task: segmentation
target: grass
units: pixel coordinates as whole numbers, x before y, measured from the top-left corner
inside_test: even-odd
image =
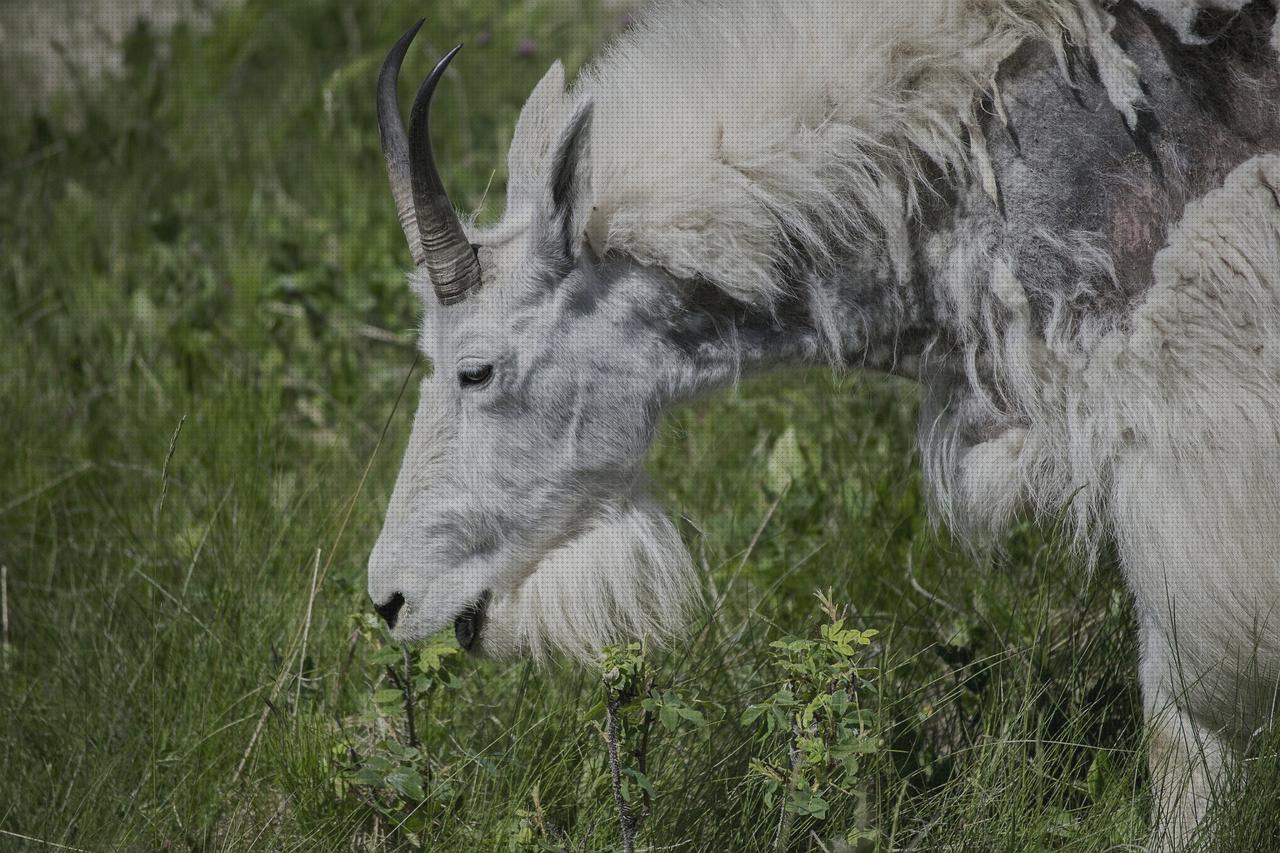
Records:
[[[423,689],[414,716],[425,790],[398,821],[385,788],[351,781],[372,752],[407,741],[381,642],[365,620],[364,562],[380,524],[414,406],[414,307],[403,283],[407,259],[383,177],[370,92],[383,49],[419,14],[430,18],[404,76],[417,79],[441,48],[468,41],[440,98],[436,145],[460,206],[499,213],[507,142],[522,100],[555,56],[575,70],[614,23],[587,2],[463,0],[273,4],[251,0],[201,36],[180,32],[166,55],[144,29],[130,37],[126,79],[68,94],[44,115],[0,124],[0,550],[6,610],[0,698],[0,847],[157,850],[614,849],[621,844],[600,717],[600,673],[446,658]],[[771,640],[812,635],[824,618],[813,591],[829,588],[853,627],[879,630],[863,661],[875,671],[858,700],[870,710],[876,746],[823,818],[796,816],[790,835],[793,849],[1104,849],[1141,841],[1147,807],[1130,606],[1113,569],[1089,577],[1049,532],[1022,526],[998,554],[975,558],[928,524],[913,447],[917,394],[905,383],[813,372],[766,378],[669,416],[653,456],[653,474],[705,571],[710,605],[684,645],[645,653],[653,688],[694,713],[673,729],[650,725],[644,744],[649,813],[639,826],[640,849],[753,850],[770,845],[780,814],[751,765],[778,753],[780,740],[741,715],[780,686]],[[1276,791],[1271,764],[1241,785],[1228,811],[1229,849],[1257,850]]]

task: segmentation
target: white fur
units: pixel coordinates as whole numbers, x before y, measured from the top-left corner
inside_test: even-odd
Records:
[[[1210,785],[1218,768],[1246,745],[1253,732],[1273,725],[1280,682],[1280,156],[1268,155],[1245,162],[1226,179],[1225,186],[1192,205],[1156,260],[1157,286],[1135,315],[1133,331],[1098,364],[1089,366],[1093,387],[1107,390],[1088,404],[1103,417],[1098,452],[1112,458],[1110,507],[1118,543],[1143,624],[1149,626],[1143,657],[1144,698],[1149,715],[1160,722],[1158,745],[1174,762],[1156,775],[1173,840],[1180,840],[1203,814]],[[1165,777],[1191,773],[1192,785]]]
[[[857,319],[819,279],[855,258],[887,266],[886,287],[904,285],[916,271],[911,240],[929,177],[940,175],[988,199],[999,192],[974,108],[994,87],[996,67],[1028,38],[1049,42],[1066,77],[1065,40],[1090,52],[1113,108],[1133,127],[1142,97],[1134,65],[1113,40],[1107,6],[1085,0],[930,0],[670,2],[654,7],[567,95],[559,65],[539,84],[521,116],[510,151],[511,181],[506,215],[493,229],[473,229],[486,285],[456,308],[428,305],[422,347],[434,364],[381,538],[370,562],[370,593],[378,603],[401,591],[408,602],[397,635],[409,640],[444,627],[484,590],[492,593],[484,650],[539,655],[558,648],[581,656],[622,635],[671,633],[686,613],[695,583],[679,537],[638,485],[658,411],[692,393],[731,384],[744,369],[825,358],[838,364],[849,340],[895,322],[905,303]],[[958,352],[923,355],[940,363],[920,433],[926,478],[939,514],[962,532],[998,534],[1025,504],[1046,517],[1064,513],[1085,550],[1112,536],[1139,605],[1144,703],[1157,732],[1153,756],[1166,840],[1177,843],[1203,814],[1205,791],[1254,730],[1271,722],[1280,667],[1280,156],[1262,156],[1238,166],[1222,187],[1189,207],[1155,262],[1155,284],[1129,313],[1071,317],[1067,281],[1046,324],[1036,320],[996,222],[973,216],[915,246],[936,273],[928,287]],[[779,274],[798,249],[808,262],[813,333],[771,339],[769,327],[691,317],[678,296],[701,278],[748,307],[772,306],[785,290]],[[593,111],[585,182],[568,211],[555,209],[550,190],[566,128],[588,103]],[[1037,239],[1074,263],[1083,290],[1117,280],[1110,255],[1094,235],[1044,233]],[[476,358],[496,366],[492,388],[459,389],[456,368]],[[567,271],[556,257],[583,235],[605,262],[583,253]],[[1188,5],[1149,1],[1171,16]]]
[[[1142,646],[1141,678],[1147,716],[1157,724],[1153,757],[1167,843],[1184,841],[1205,811],[1210,785],[1253,733],[1272,726],[1280,687],[1280,155],[1264,155],[1245,162],[1230,174],[1222,188],[1191,204],[1156,259],[1156,283],[1126,323],[1080,335],[1035,339],[1021,314],[998,335],[1000,398],[1030,426],[1010,428],[984,443],[958,451],[955,437],[925,430],[926,458],[945,506],[962,523],[999,529],[1012,518],[1021,497],[1052,514],[1065,506],[1087,544],[1104,534],[1113,535],[1138,606]],[[988,286],[1002,292],[1008,268],[996,263]]]
[[[593,103],[591,212],[585,227],[594,247],[660,265],[680,278],[704,277],[743,299],[768,301],[777,294],[777,268],[787,260],[782,232],[800,236],[811,257],[837,257],[871,233],[882,235],[899,270],[906,275],[909,267],[905,217],[913,211],[928,166],[965,173],[975,157],[965,131],[973,126],[975,96],[989,87],[997,65],[1027,38],[1046,38],[1060,47],[1065,37],[1092,50],[1117,105],[1131,122],[1139,92],[1132,65],[1109,37],[1110,15],[1086,0],[867,0],[854,4],[841,0],[748,0],[738,3],[673,0],[655,5],[576,86],[577,96]]]
[[[971,445],[956,432],[967,420],[944,407],[921,425],[925,466],[939,510],[962,530],[999,533],[1026,502],[1050,518],[1064,511],[1080,543],[1093,555],[1102,536],[1115,537],[1141,613],[1142,681],[1147,717],[1157,724],[1153,753],[1164,843],[1179,844],[1203,815],[1208,788],[1251,733],[1272,723],[1280,675],[1280,157],[1268,155],[1238,166],[1221,189],[1189,207],[1155,264],[1155,285],[1130,317],[1052,318],[1047,335],[1034,324],[1025,294],[994,239],[961,237],[944,247],[952,278],[934,283],[963,335],[968,398],[997,425],[988,440]],[[836,258],[869,239],[884,246],[900,276],[908,274],[907,227],[929,167],[972,180],[994,199],[998,191],[973,112],[976,96],[993,90],[994,68],[1026,38],[1046,38],[1060,50],[1064,37],[1091,52],[1110,101],[1133,129],[1143,97],[1134,65],[1111,37],[1112,19],[1103,5],[1086,2],[865,2],[851,15],[847,4],[815,1],[783,4],[761,1],[737,4],[664,4],[585,78],[576,91],[596,106],[588,235],[595,246],[659,265],[681,278],[703,277],[746,302],[769,302],[788,251],[779,234],[797,235],[811,258]],[[1116,280],[1109,253],[1082,234],[1044,234],[1042,238],[1101,280]],[[1244,1],[1143,0],[1191,43],[1194,14],[1204,7],[1239,9]]]
[[[501,655],[525,655],[540,659],[557,650],[585,661],[594,660],[602,647],[619,636],[669,638],[686,623],[689,607],[699,597],[689,554],[673,524],[652,499],[642,497],[637,503],[613,509],[581,535],[544,556],[533,573],[510,588],[499,592],[490,608],[485,644]]]

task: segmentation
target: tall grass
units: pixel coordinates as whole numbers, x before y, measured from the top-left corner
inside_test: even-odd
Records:
[[[404,715],[385,702],[390,682],[366,623],[363,575],[415,406],[414,308],[403,282],[408,260],[385,187],[372,108],[372,78],[384,48],[421,13],[430,19],[404,75],[415,79],[444,47],[469,42],[440,98],[436,146],[460,206],[500,212],[506,145],[522,100],[555,56],[574,70],[615,22],[589,2],[439,0],[433,3],[318,0],[304,5],[249,2],[202,35],[179,32],[166,54],[143,28],[129,38],[127,79],[74,92],[50,113],[0,124],[0,555],[7,609],[0,688],[0,848],[259,850],[376,849],[612,849],[621,843],[599,715],[601,675],[565,664],[545,668],[450,658],[414,718],[427,782],[411,831],[349,777],[375,744],[404,740]],[[656,725],[645,747],[652,796],[636,842],[643,849],[759,849],[773,842],[779,813],[749,768],[774,742],[741,712],[778,688],[769,642],[785,634],[811,636],[823,618],[812,591],[829,587],[853,626],[880,631],[867,655],[878,674],[868,695],[879,747],[859,772],[859,795],[835,799],[825,819],[797,816],[789,837],[794,849],[1103,849],[1143,838],[1146,800],[1129,603],[1112,570],[1089,578],[1048,532],[1022,527],[998,553],[974,557],[928,524],[913,449],[916,392],[906,384],[813,371],[758,381],[670,416],[653,455],[653,474],[706,574],[708,605],[684,644],[646,654],[655,689],[674,691],[703,721],[670,732]],[[1274,798],[1274,759],[1262,759],[1228,812],[1232,849],[1255,850]],[[58,110],[84,111],[81,128],[66,131]]]

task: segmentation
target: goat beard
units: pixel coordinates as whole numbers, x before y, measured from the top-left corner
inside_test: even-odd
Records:
[[[541,660],[556,651],[585,662],[595,660],[603,646],[628,639],[646,638],[659,641],[673,637],[684,627],[698,598],[699,588],[690,556],[672,522],[650,496],[642,495],[604,509],[581,534],[544,555],[533,570],[510,589],[495,589],[488,607],[479,651],[488,656],[504,658],[529,657]]]

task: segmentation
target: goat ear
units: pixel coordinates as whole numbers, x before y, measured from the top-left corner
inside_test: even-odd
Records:
[[[551,161],[551,192],[552,218],[564,259],[571,262],[577,254],[578,245],[577,240],[582,233],[575,220],[574,209],[583,196],[586,183],[589,178],[587,160],[592,110],[589,103],[577,110],[564,133]]]
[[[558,140],[558,133],[571,111],[571,102],[565,91],[566,74],[561,63],[556,60],[535,88],[522,109],[514,131],[508,154],[508,193],[510,198],[532,201],[544,190],[545,168]]]

